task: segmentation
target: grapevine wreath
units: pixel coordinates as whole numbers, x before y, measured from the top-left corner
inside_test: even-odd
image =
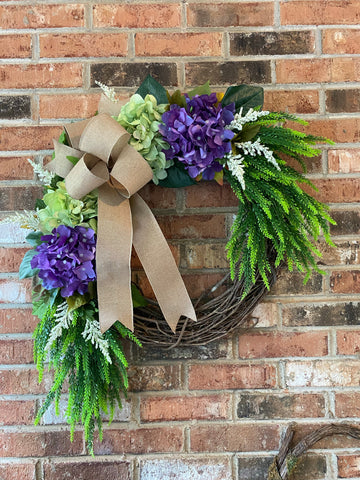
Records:
[[[128,338],[140,346],[141,342],[170,347],[175,345],[204,344],[222,336],[239,326],[271,285],[280,264],[306,273],[305,282],[313,270],[320,272],[315,257],[320,255],[314,244],[321,232],[330,245],[328,208],[303,191],[301,185],[311,185],[310,181],[286,162],[289,157],[298,161],[305,171],[304,158],[320,154],[314,145],[329,140],[300,132],[285,126],[286,122],[306,123],[290,113],[262,111],[263,88],[244,85],[232,86],[223,94],[211,92],[208,83],[184,94],[178,90],[171,94],[149,76],[125,105],[119,103],[113,90],[100,84],[103,91],[97,114],[92,119],[68,124],[55,145],[53,159],[46,168],[33,163],[34,170],[44,185],[44,196],[36,202],[35,212],[19,213],[13,218],[31,231],[26,239],[33,248],[26,253],[20,268],[20,278],[33,277],[33,312],[40,320],[34,334],[34,355],[41,381],[45,367],[54,369],[53,384],[36,417],[37,423],[54,401],[57,413],[64,383],[68,384],[66,416],[73,434],[77,423],[82,422],[89,451],[93,452],[94,430],[98,427],[101,440],[103,414],[113,415],[128,387],[127,364],[122,344],[122,338]],[[185,187],[203,181],[216,181],[221,189],[224,181],[229,183],[238,200],[238,209],[226,248],[231,270],[226,277],[192,304],[168,246],[150,209],[136,192],[151,180],[160,187]],[[145,299],[136,285],[131,284],[130,257],[133,244],[154,291],[156,300]]]

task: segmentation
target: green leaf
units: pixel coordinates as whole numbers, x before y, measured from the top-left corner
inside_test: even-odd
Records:
[[[262,87],[258,87],[246,85],[238,85],[236,86],[232,86],[228,88],[221,102],[222,105],[225,106],[233,102],[235,103],[235,110],[238,111],[243,106],[243,114],[246,114],[250,108],[261,107],[263,106],[264,96],[264,92]]]
[[[33,257],[37,254],[36,250],[32,249],[25,253],[24,257],[19,268],[19,278],[22,279],[31,277],[35,275],[38,271],[38,269],[32,269],[31,265],[31,261]]]
[[[168,91],[167,94],[168,102],[171,106],[171,104],[176,104],[184,108],[186,107],[186,99],[184,95],[182,94],[180,90],[176,90],[171,96]]]
[[[68,145],[66,134],[65,129],[60,135],[58,141],[60,143],[66,145]]]
[[[134,308],[146,306],[147,304],[147,302],[145,298],[141,293],[139,289],[133,284],[131,284],[131,291],[132,295],[133,305]]]
[[[78,293],[75,293],[75,294],[67,298],[65,298],[69,308],[69,312],[77,309],[86,304],[90,299],[88,294],[82,295]]]
[[[209,95],[211,94],[211,90],[209,85],[209,81],[208,80],[205,84],[198,86],[189,92],[188,91],[188,95],[191,99],[192,98],[196,95],[205,95],[203,94]]]
[[[154,96],[159,104],[167,104],[168,100],[165,88],[152,77],[148,75],[135,93],[141,95],[144,99],[147,94],[150,94]]]
[[[180,162],[176,162],[174,165],[166,170],[168,176],[164,179],[159,181],[159,186],[170,188],[178,188],[193,185],[197,183],[194,179],[191,178],[183,166]]]
[[[256,136],[260,129],[260,126],[258,125],[245,124],[242,131],[240,132],[234,137],[233,142],[246,142],[251,140]]]
[[[66,156],[66,157],[73,165],[77,165],[76,164],[79,160],[79,158],[74,156]]]
[[[43,235],[43,233],[41,232],[32,232],[26,237],[26,240],[31,246],[35,247],[41,244],[41,238]]]
[[[40,210],[46,208],[46,206],[45,202],[41,199],[36,199],[35,206],[35,210]]]

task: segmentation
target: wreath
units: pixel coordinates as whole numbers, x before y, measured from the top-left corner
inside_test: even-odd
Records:
[[[40,320],[34,333],[34,355],[41,382],[46,367],[54,371],[53,384],[36,417],[36,424],[54,401],[57,414],[65,381],[68,385],[66,416],[72,437],[77,423],[82,422],[89,451],[93,453],[94,432],[97,425],[101,441],[103,415],[108,414],[111,423],[115,409],[128,389],[127,362],[121,340],[127,338],[140,346],[141,342],[172,346],[181,343],[205,343],[226,334],[240,324],[273,282],[277,267],[282,264],[306,273],[305,282],[313,270],[322,273],[315,260],[319,252],[314,244],[321,232],[331,246],[328,209],[300,187],[312,183],[286,162],[290,156],[305,169],[303,158],[318,155],[317,142],[330,142],[322,137],[309,135],[285,126],[286,122],[307,123],[290,113],[262,111],[263,91],[260,87],[241,85],[229,87],[224,94],[211,92],[208,82],[183,95],[178,89],[170,95],[154,78],[148,77],[124,106],[117,102],[114,90],[99,84],[103,91],[97,115],[91,119],[68,125],[54,145],[53,160],[45,168],[32,162],[34,170],[44,185],[44,196],[36,202],[35,212],[17,213],[13,219],[31,231],[26,239],[32,247],[25,255],[19,270],[20,278],[33,277],[33,312]],[[224,181],[229,183],[238,200],[238,210],[226,248],[230,267],[229,275],[210,290],[215,291],[219,285],[228,285],[214,298],[204,293],[193,307],[168,246],[151,211],[136,192],[150,180],[161,187],[173,188],[194,185],[201,181],[216,181],[221,189]],[[130,258],[133,243],[155,293],[156,301],[144,298],[137,286],[131,283]]]

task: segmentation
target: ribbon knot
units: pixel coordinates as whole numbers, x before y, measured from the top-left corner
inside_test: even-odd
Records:
[[[98,189],[98,227],[96,256],[97,286],[100,328],[103,333],[117,320],[133,331],[133,309],[131,293],[131,271],[130,266],[131,250],[133,245],[142,264],[166,320],[174,333],[179,317],[183,315],[196,321],[196,314],[168,245],[152,212],[137,192],[152,179],[152,170],[142,156],[128,143],[130,136],[108,113],[101,113],[91,119],[71,124],[65,128],[68,139],[71,146],[65,146],[54,140],[55,158],[47,167],[64,178],[67,191],[74,199],[80,199],[94,189]]]

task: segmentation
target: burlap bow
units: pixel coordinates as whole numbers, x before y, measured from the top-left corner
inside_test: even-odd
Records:
[[[67,191],[75,200],[98,188],[98,226],[96,255],[97,285],[100,327],[103,333],[117,320],[133,331],[133,309],[131,291],[131,276],[130,263],[132,244],[135,249],[155,294],[160,307],[171,329],[175,331],[178,320],[183,315],[196,321],[196,314],[168,245],[152,212],[143,200],[136,192],[152,179],[152,171],[148,164],[138,152],[128,144],[130,136],[108,113],[100,113],[91,119],[70,124],[65,129],[71,146],[66,146],[54,141],[55,149],[55,158],[47,167],[64,178]],[[98,111],[114,114],[114,105],[102,97]],[[79,158],[76,163],[71,157]]]

